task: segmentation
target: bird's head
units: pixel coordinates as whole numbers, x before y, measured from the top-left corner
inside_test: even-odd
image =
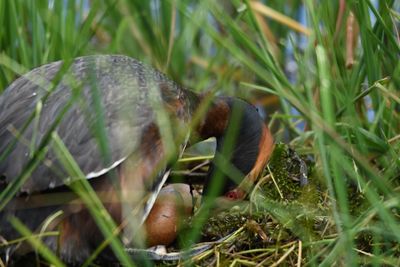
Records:
[[[238,98],[227,98],[218,98],[209,109],[202,124],[199,133],[205,138],[212,136],[216,138],[217,146],[215,157],[210,167],[205,183],[203,196],[213,198],[218,197],[216,200],[217,204],[226,202],[228,203],[245,198],[254,183],[263,170],[273,150],[273,138],[269,130],[260,116],[258,110],[252,105]]]

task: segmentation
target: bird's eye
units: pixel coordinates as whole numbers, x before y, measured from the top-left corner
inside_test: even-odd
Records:
[[[229,199],[234,200],[238,198],[237,193],[235,191],[231,191],[225,194],[225,196]]]

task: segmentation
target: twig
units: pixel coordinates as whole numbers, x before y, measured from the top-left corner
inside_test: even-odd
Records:
[[[298,254],[297,267],[300,267],[301,266],[302,258],[302,242],[303,241],[299,240],[298,245]]]
[[[276,188],[282,200],[283,199],[284,199],[283,195],[279,188],[278,183],[277,185],[275,178],[274,180],[274,176],[270,169],[269,165],[267,165],[267,168],[271,175],[271,177]]]
[[[284,261],[295,248],[297,246],[293,245],[278,261],[271,265],[271,267],[273,267],[277,266]]]

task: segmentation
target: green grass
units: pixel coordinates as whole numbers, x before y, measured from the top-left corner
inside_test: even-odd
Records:
[[[300,262],[306,265],[353,265],[366,264],[374,266],[399,264],[400,224],[399,220],[400,184],[400,76],[399,3],[393,0],[381,1],[378,9],[369,1],[347,1],[344,10],[340,9],[339,1],[268,1],[268,6],[283,16],[278,19],[250,1],[110,1],[91,1],[90,9],[84,9],[84,1],[18,1],[0,1],[0,92],[18,76],[37,66],[60,59],[69,60],[77,56],[93,54],[124,54],[141,60],[165,72],[174,80],[198,92],[215,91],[269,104],[265,107],[270,111],[268,118],[276,140],[288,143],[297,150],[314,159],[314,178],[326,199],[318,205],[325,205],[332,236],[319,236],[317,230],[310,239],[302,238],[303,253]],[[103,232],[110,238],[119,260],[127,265],[131,263],[117,241],[111,237],[115,227],[112,221],[100,218],[101,206],[83,183],[77,192],[82,192],[94,203],[92,213]],[[12,197],[38,162],[45,151],[47,142],[54,141],[49,131],[48,137],[32,159],[28,167],[9,191],[1,193],[1,206]],[[276,248],[270,259],[270,265],[281,260],[289,265],[293,263],[292,255],[298,255],[298,244],[291,250],[281,244],[266,244],[265,249]],[[349,43],[346,22],[351,11],[354,16],[358,29],[355,42],[353,64],[345,67],[349,59],[347,47]],[[298,46],[298,37],[306,37],[289,18],[296,20],[301,4],[305,7],[308,18],[307,32],[311,33],[304,48]],[[290,43],[294,48],[294,59],[297,64],[296,81],[289,81],[285,71],[287,60],[285,49]],[[280,216],[289,207],[273,203],[281,213],[265,208],[275,219],[276,225],[286,228],[288,216]],[[262,260],[227,256],[226,264],[251,265]],[[36,241],[45,259],[57,265],[57,259]],[[66,155],[67,164],[72,173],[81,175]],[[340,12],[344,12],[341,24],[336,21]],[[294,115],[290,112],[294,106],[301,115]],[[60,154],[64,156],[62,144],[58,143]],[[372,13],[376,18],[375,24],[370,23]],[[354,207],[356,199],[362,199],[361,204]],[[374,112],[374,118],[368,119],[368,112]],[[305,126],[301,129],[296,126],[300,121]],[[17,223],[23,234],[29,234]],[[282,258],[288,250],[290,255]]]

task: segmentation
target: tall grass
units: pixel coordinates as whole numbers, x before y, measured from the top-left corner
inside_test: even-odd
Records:
[[[32,68],[48,62],[91,54],[125,54],[141,60],[165,72],[174,80],[196,91],[216,90],[225,94],[245,97],[257,103],[271,103],[274,112],[269,114],[276,141],[284,141],[300,151],[304,151],[315,160],[315,177],[329,200],[325,202],[330,211],[328,220],[335,226],[335,235],[327,237],[321,236],[303,241],[304,252],[301,264],[330,266],[336,264],[348,265],[369,264],[376,266],[384,264],[397,265],[400,252],[399,192],[400,154],[400,69],[399,4],[395,1],[249,1],[171,1],[27,1],[0,1],[0,91],[5,89],[15,78]],[[115,240],[114,250],[119,252],[119,259],[126,264],[132,264]],[[103,233],[113,234],[113,223],[106,220]],[[370,248],[366,252],[359,240],[368,237]],[[353,208],[355,195],[364,199],[363,204]],[[302,25],[299,20],[304,14],[306,18]],[[58,261],[50,256],[53,263]]]

